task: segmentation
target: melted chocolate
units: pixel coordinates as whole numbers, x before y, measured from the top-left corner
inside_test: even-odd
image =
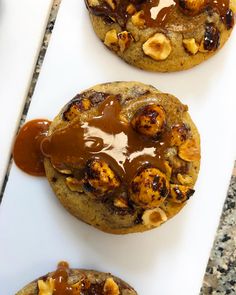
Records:
[[[37,120],[33,120],[26,123],[20,130],[16,138],[13,151],[13,157],[15,162],[17,166],[25,172],[32,175],[37,176],[45,176],[44,164],[43,166],[44,157],[42,153],[40,148],[42,140],[47,136],[50,123],[51,122],[47,120],[39,119]]]
[[[98,106],[98,115],[86,122],[77,121],[71,124],[67,127],[56,131],[49,137],[45,139],[42,145],[42,149],[45,156],[50,158],[52,164],[59,170],[69,169],[76,173],[78,177],[84,177],[82,172],[80,176],[74,170],[83,170],[90,159],[97,158],[105,160],[118,175],[124,185],[129,185],[132,179],[139,169],[147,165],[157,167],[165,173],[164,159],[165,153],[170,144],[170,135],[166,130],[158,140],[153,140],[137,133],[131,126],[131,124],[120,121],[119,116],[121,110],[121,106],[116,96],[110,96]]]
[[[90,7],[87,2],[87,6],[91,13],[98,16],[104,17],[106,21],[109,17],[111,22],[113,18],[123,28],[125,28],[127,21],[130,17],[126,10],[129,4],[133,4],[137,11],[143,10],[144,12],[145,25],[148,27],[165,27],[166,23],[168,23],[175,8],[178,4],[179,0],[146,0],[142,1],[134,0],[123,0],[119,1],[114,10],[110,7],[108,3],[104,1],[98,6]],[[208,0],[206,3],[205,9],[213,9],[217,11],[221,17],[224,22],[229,9],[229,0]]]

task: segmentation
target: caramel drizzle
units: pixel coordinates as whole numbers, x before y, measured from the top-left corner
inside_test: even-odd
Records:
[[[52,164],[59,170],[69,169],[80,170],[84,168],[89,160],[93,158],[97,158],[105,160],[110,166],[119,176],[123,183],[128,185],[139,169],[147,165],[157,167],[165,173],[164,159],[165,152],[170,144],[170,137],[169,132],[165,131],[160,140],[152,140],[141,135],[134,131],[130,124],[120,121],[119,114],[120,116],[121,106],[116,96],[110,96],[98,106],[98,115],[87,122],[83,123],[78,121],[63,129],[55,131],[51,136],[45,139],[42,145],[42,150],[45,156],[49,157]],[[77,171],[77,177],[83,177],[83,174],[79,175]]]
[[[37,176],[45,176],[44,163],[44,157],[41,151],[41,142],[46,138],[48,134],[48,130],[51,122],[47,120],[41,119],[37,119],[28,122],[21,128],[17,136],[14,144],[13,153],[13,157],[15,162],[17,166],[25,172],[32,175]]]
[[[91,284],[87,278],[85,274],[84,273],[80,281],[74,284],[70,284],[69,281],[69,274],[70,270],[69,265],[67,262],[61,261],[58,265],[57,269],[52,276],[54,280],[54,288],[53,295],[99,295],[103,294],[103,288],[104,284],[103,282],[99,283],[95,283]],[[78,288],[75,286],[79,284]]]
[[[69,264],[66,262],[60,262],[57,269],[53,275],[52,277],[54,280],[55,285],[54,286],[54,290],[53,295],[72,295],[74,294],[72,286],[68,283],[69,275]]]
[[[145,1],[141,1],[140,5],[138,2],[133,4],[136,7],[137,11],[144,10],[144,15],[145,23],[147,27],[165,27],[165,26],[174,10],[175,6],[178,6],[178,0],[147,0]],[[103,1],[102,4],[96,7],[89,7],[87,2],[87,6],[91,13],[98,16],[115,18],[122,28],[124,28],[129,17],[126,11],[127,6],[132,2],[128,0],[124,0],[119,2],[113,11],[109,5]],[[221,17],[224,22],[225,20],[226,14],[229,9],[229,0],[207,0],[204,8],[208,7],[213,9],[217,11]]]

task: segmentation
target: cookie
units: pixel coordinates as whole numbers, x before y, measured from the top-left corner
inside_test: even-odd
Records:
[[[69,212],[81,220],[103,231],[116,234],[122,234],[145,231],[157,227],[178,213],[184,206],[189,198],[194,192],[193,188],[197,179],[200,163],[200,140],[198,132],[188,113],[188,108],[172,95],[161,92],[151,86],[136,82],[115,82],[95,86],[79,94],[68,103],[54,120],[50,126],[48,138],[44,142],[43,151],[46,156],[44,164],[47,177],[58,199]]]
[[[124,281],[114,276],[109,273],[105,273],[92,270],[78,269],[70,269],[66,262],[60,262],[58,266],[57,270],[46,275],[32,282],[15,294],[18,295],[55,295],[59,294],[84,295],[137,295],[136,291]]]
[[[146,0],[85,0],[94,30],[97,35],[107,47],[128,63],[142,69],[150,71],[167,72],[178,71],[187,69],[199,64],[215,54],[224,44],[230,36],[234,23],[234,14],[236,10],[236,5],[235,0],[157,0],[150,1]]]

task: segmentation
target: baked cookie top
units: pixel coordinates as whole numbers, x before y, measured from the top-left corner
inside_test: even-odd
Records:
[[[145,230],[159,225],[179,211],[194,192],[193,187],[196,181],[200,163],[200,139],[196,128],[187,112],[188,108],[172,95],[161,93],[153,87],[136,82],[115,82],[96,86],[79,94],[68,104],[64,108],[51,124],[48,138],[44,141],[43,151],[46,156],[45,165],[46,174],[54,190],[62,203],[70,212],[88,223],[110,232],[128,232]],[[85,211],[83,217],[79,214],[82,207]],[[92,222],[96,214],[96,225]]]
[[[104,273],[92,270],[76,269],[70,269],[68,264],[65,262],[60,262],[58,265],[57,270],[48,274],[29,284],[23,288],[23,289],[16,293],[16,295],[82,295],[137,295],[134,289],[125,282],[118,278],[113,276],[109,273]]]
[[[85,0],[89,11],[94,29],[97,34],[106,46],[128,62],[143,69],[158,71],[174,71],[188,68],[197,64],[209,57],[219,48],[225,43],[234,25],[234,14],[236,3],[232,0],[121,0]]]

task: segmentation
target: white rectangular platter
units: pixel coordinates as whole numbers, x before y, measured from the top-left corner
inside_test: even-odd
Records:
[[[180,214],[159,228],[150,232],[121,236],[110,235],[100,232],[70,216],[58,203],[45,179],[30,177],[13,166],[0,210],[0,294],[11,295],[28,282],[53,269],[59,260],[66,260],[74,267],[92,268],[104,271],[109,271],[126,280],[135,287],[139,295],[195,295],[199,294],[202,281],[224,202],[235,157],[235,143],[233,139],[236,135],[235,116],[235,84],[234,80],[236,64],[235,45],[236,31],[225,47],[211,60],[189,71],[169,74],[148,73],[134,68],[124,63],[105,48],[93,33],[83,1],[73,0],[63,0],[51,41],[36,89],[27,119],[42,118],[52,119],[67,102],[78,92],[97,83],[120,80],[135,80],[154,85],[162,91],[172,93],[189,105],[190,112],[200,131],[202,142],[202,164],[195,194],[186,207]]]
[[[40,0],[36,2],[31,0],[2,0],[0,3],[0,88],[0,141],[0,189],[5,174],[10,155],[12,140],[14,137],[21,115],[37,58],[48,17],[53,0]]]

